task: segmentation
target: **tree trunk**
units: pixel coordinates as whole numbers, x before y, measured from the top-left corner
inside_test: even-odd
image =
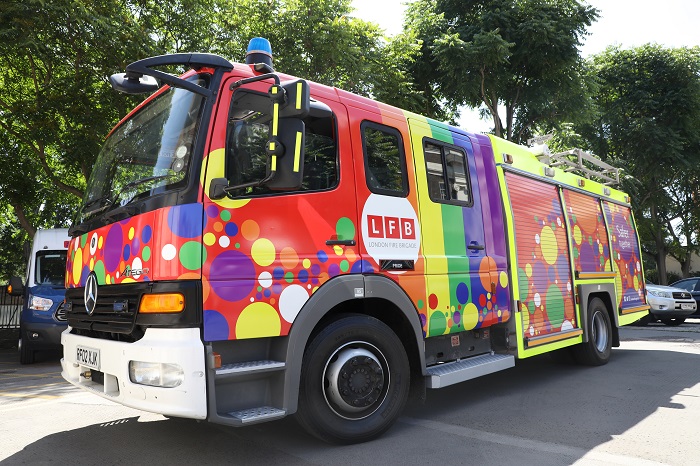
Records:
[[[31,240],[35,235],[36,229],[27,218],[21,206],[17,204],[13,203],[12,206],[14,209],[17,216],[19,222],[22,227],[29,235]]]

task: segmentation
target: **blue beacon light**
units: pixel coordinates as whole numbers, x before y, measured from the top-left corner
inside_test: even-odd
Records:
[[[259,72],[265,72],[270,73],[274,71],[272,64],[272,55],[271,44],[267,39],[260,37],[255,37],[250,40],[247,49],[245,61],[246,64],[253,65],[255,70]]]

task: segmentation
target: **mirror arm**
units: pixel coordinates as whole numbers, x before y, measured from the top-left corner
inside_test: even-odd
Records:
[[[278,75],[274,73],[266,74],[240,80],[235,82],[230,85],[230,90],[233,90],[241,86],[249,83],[256,82],[268,79],[273,79],[278,86],[280,84],[280,80]]]
[[[213,191],[213,186],[210,187],[209,195],[210,199],[215,200],[220,199],[230,192],[240,189],[251,187],[258,187],[263,185],[269,182],[273,179],[276,172],[271,172],[268,176],[261,180],[256,181],[243,184],[236,185],[223,187],[219,193],[215,194]],[[226,180],[223,177],[222,180]]]

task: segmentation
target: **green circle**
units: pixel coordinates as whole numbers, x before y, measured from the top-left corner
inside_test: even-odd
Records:
[[[528,289],[529,281],[526,272],[522,268],[518,268],[518,283],[520,295],[521,299],[522,299],[528,296]]]
[[[350,219],[346,217],[342,217],[337,221],[336,226],[336,233],[339,239],[348,240],[355,238],[355,227],[353,223]]]
[[[565,311],[564,300],[561,291],[557,285],[550,285],[547,291],[545,303],[546,303],[546,309],[547,315],[553,328],[559,328],[563,323],[565,315]]]
[[[142,251],[142,258],[144,261],[148,261],[150,259],[151,255],[151,251],[149,246],[144,246],[143,250]]]
[[[291,272],[286,272],[284,276],[287,283],[292,283],[294,280],[294,276],[293,272],[289,271]]]
[[[204,250],[199,242],[193,241],[188,241],[181,246],[179,253],[179,259],[182,266],[189,270],[199,270],[206,259],[206,250]]]
[[[223,210],[220,214],[220,218],[224,221],[228,222],[231,218],[231,212],[227,210]]]
[[[83,234],[81,237],[81,247],[84,247],[86,245],[87,241],[87,234]]]
[[[96,275],[98,282],[98,284],[105,284],[106,282],[105,278],[106,276],[106,270],[103,261],[102,262],[101,260],[96,262],[93,269]]]
[[[240,243],[235,243],[235,247],[236,249],[240,248]]]
[[[258,292],[262,292],[262,286],[258,286],[257,289]]]
[[[447,327],[446,319],[444,313],[440,312],[435,312],[430,316],[429,332],[428,332],[431,336],[444,334]]]
[[[340,268],[342,272],[347,272],[349,269],[349,262],[346,260],[342,260],[340,263]]]
[[[418,308],[421,309],[422,309],[424,305],[424,301],[422,300],[418,300],[417,303]]]

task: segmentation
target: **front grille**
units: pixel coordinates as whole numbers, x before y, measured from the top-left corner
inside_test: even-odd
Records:
[[[100,287],[94,311],[90,314],[86,311],[82,289],[74,289],[67,292],[67,300],[71,303],[70,310],[66,313],[68,322],[72,328],[100,332],[130,334],[134,331],[137,307],[142,293],[135,293],[134,288],[122,288],[115,286],[113,287]]]
[[[57,321],[62,322],[66,322],[67,320],[67,311],[65,301],[60,304],[55,312],[54,316]]]
[[[676,299],[689,299],[691,298],[691,294],[688,292],[673,292],[673,298]]]

